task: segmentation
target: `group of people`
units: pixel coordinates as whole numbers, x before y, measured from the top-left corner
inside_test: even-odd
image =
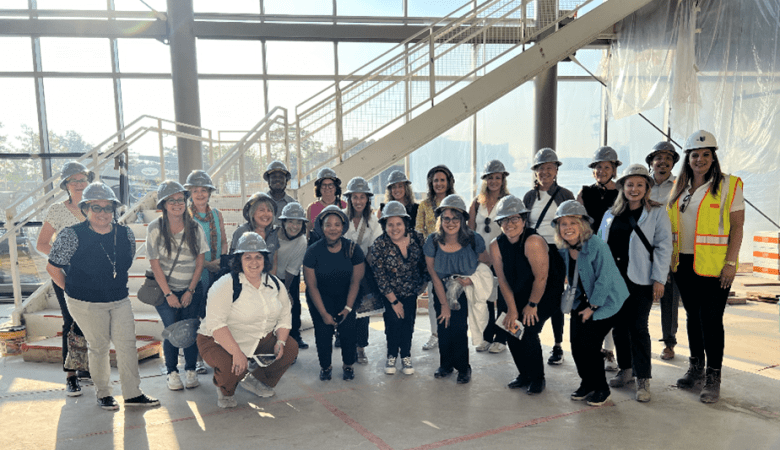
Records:
[[[373,211],[369,182],[357,176],[345,185],[329,167],[319,170],[315,184],[316,201],[304,208],[285,193],[291,175],[282,162],[274,161],[263,175],[270,191],[252,195],[242,209],[246,223],[237,228],[228,246],[222,214],[208,205],[215,186],[204,171],[193,171],[184,185],[167,180],[158,187],[158,207],[163,213],[148,226],[147,257],[165,300],[157,309],[165,327],[196,321],[197,336],[183,349],[185,377],[178,374],[179,349],[167,338],[163,344],[169,389],[197,388],[200,356],[213,369],[219,407],[234,407],[237,385],[261,397],[274,396],[274,387],[307,344],[300,336],[300,280],[303,273],[322,381],[331,380],[334,337],[341,350],[343,380],[355,378],[354,363],[367,364],[369,315],[383,309],[387,351],[384,372],[395,375],[399,364],[403,374],[415,373],[411,352],[418,297],[428,291],[432,335],[422,349],[439,348],[439,365],[433,377],[444,378],[457,371],[457,384],[471,381],[468,332],[477,351],[499,353],[508,347],[519,374],[507,386],[538,395],[546,386],[540,331],[551,318],[555,343],[547,364],[563,363],[564,314],[570,313],[570,348],[581,382],[570,398],[598,406],[610,399],[610,389],[636,382],[636,400],[650,401],[651,358],[648,319],[653,300],[661,302],[665,360],[674,357],[678,297],[686,310],[690,355],[689,368],[677,385],[688,388],[703,380],[701,402],[718,402],[724,343],[723,315],[729,288],[734,279],[744,219],[742,180],[721,172],[714,135],[701,130],[687,139],[682,170],[676,181],[670,170],[681,157],[667,141],[657,144],[647,156],[647,167],[635,163],[618,178],[619,156],[610,146],[598,149],[591,164],[596,182],[575,194],[556,183],[560,162],[552,148],[539,149],[533,161],[534,187],[520,199],[507,190],[508,171],[499,160],[486,164],[478,197],[469,206],[454,190],[454,175],[444,164],[427,172],[427,197],[417,204],[408,177],[401,171],[391,172],[379,210]],[[61,175],[70,199],[50,208],[37,248],[49,254],[49,268],[64,315],[63,342],[70,331],[83,334],[89,344],[89,367],[101,408],[118,409],[108,384],[108,345],[115,344],[125,406],[160,404],[140,391],[133,322],[127,286],[128,272],[136,250],[132,230],[115,222],[118,202],[110,188],[92,180],[92,174],[79,163],[67,163]],[[66,371],[68,395],[80,395],[77,372]],[[609,370],[612,348],[617,356],[617,374],[607,381],[604,360]]]

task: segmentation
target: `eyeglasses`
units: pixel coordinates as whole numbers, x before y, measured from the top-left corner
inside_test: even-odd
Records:
[[[172,198],[166,199],[166,203],[169,204],[174,205],[179,204],[183,204],[186,202],[186,198],[182,197],[183,198]]]
[[[108,206],[102,207],[98,205],[92,204],[94,205],[90,205],[90,210],[95,213],[105,212],[108,213],[112,213],[116,210],[113,204]]]
[[[683,201],[680,207],[680,212],[683,213],[684,213],[688,206],[690,202],[692,195],[693,194],[688,194],[688,195],[684,197]]]
[[[87,178],[84,178],[80,179],[75,179],[67,181],[67,184],[86,184],[88,183],[88,179]]]
[[[490,233],[491,231],[491,229],[489,225],[491,223],[491,219],[489,218],[485,218],[484,223],[485,227],[484,228],[484,232],[486,233]]]
[[[321,189],[335,189],[335,185],[334,183],[330,183],[326,184],[324,183],[320,185]]]
[[[513,217],[502,219],[499,224],[501,226],[508,225],[506,224],[517,225],[522,219],[522,217],[518,216],[513,216]]]
[[[441,220],[443,224],[456,223],[460,223],[461,219],[458,217],[446,217],[442,216],[441,219]]]

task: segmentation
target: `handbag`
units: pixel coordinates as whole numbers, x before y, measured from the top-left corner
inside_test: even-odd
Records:
[[[561,311],[566,314],[571,312],[576,295],[577,288],[579,279],[578,278],[578,269],[579,259],[578,257],[575,267],[573,281],[566,289],[562,294],[561,303]]]
[[[156,307],[161,305],[165,300],[165,296],[155,278],[152,270],[146,270],[145,274],[146,278],[137,293],[137,298],[144,303]],[[184,241],[184,234],[178,248],[177,253],[172,265],[166,278],[166,280],[170,279],[172,273],[178,260]]]
[[[87,342],[85,337],[75,333],[75,323],[71,325],[71,327],[67,339],[67,346],[68,352],[63,365],[66,370],[71,371],[89,371]]]

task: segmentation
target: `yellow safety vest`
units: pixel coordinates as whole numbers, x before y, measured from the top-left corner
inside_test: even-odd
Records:
[[[742,187],[743,183],[739,177],[724,174],[724,178],[720,191],[720,198],[715,198],[710,194],[711,186],[707,190],[697,212],[696,226],[694,240],[694,272],[701,276],[718,277],[724,265],[728,246],[730,227],[730,211],[737,187]],[[680,203],[683,196],[680,196],[672,207],[666,207],[671,222],[673,237],[673,251],[671,265],[671,271],[676,272],[679,261],[680,245],[679,237],[680,229]]]

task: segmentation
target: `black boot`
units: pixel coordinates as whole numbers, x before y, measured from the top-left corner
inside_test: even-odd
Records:
[[[691,357],[689,359],[689,366],[688,370],[683,377],[677,380],[677,386],[683,388],[690,388],[694,386],[696,382],[704,378],[704,362],[701,358]]]
[[[700,394],[700,400],[704,403],[715,403],[719,401],[721,378],[721,370],[707,367],[706,372],[706,382]]]

